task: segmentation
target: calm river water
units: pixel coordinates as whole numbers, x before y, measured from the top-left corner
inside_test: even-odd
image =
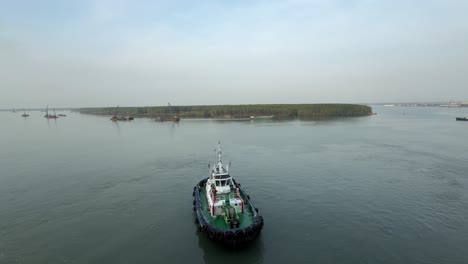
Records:
[[[468,263],[468,122],[456,122],[454,117],[468,115],[468,109],[374,107],[375,116],[317,121],[245,122],[223,122],[211,120],[183,120],[178,124],[153,122],[148,119],[137,119],[131,122],[111,122],[110,118],[72,113],[57,120],[46,120],[41,112],[30,112],[30,118],[22,118],[20,113],[0,112],[0,263],[113,263],[428,263]],[[215,244],[197,232],[192,211],[192,187],[208,173],[207,164],[213,162],[218,139],[223,143],[225,161],[232,161],[231,174],[240,182],[265,219],[265,226],[261,236],[247,248],[233,251]]]

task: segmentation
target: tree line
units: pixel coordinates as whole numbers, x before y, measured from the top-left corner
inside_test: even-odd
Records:
[[[372,114],[372,108],[366,105],[348,104],[257,104],[253,105],[207,105],[185,106],[172,106],[172,110],[167,106],[124,107],[86,108],[81,108],[80,112],[85,114],[108,115],[128,115],[136,117],[149,117],[153,118],[160,117],[169,117],[173,115],[172,112],[181,118],[247,118],[251,116],[273,116],[279,118],[304,118],[328,116],[360,116]]]

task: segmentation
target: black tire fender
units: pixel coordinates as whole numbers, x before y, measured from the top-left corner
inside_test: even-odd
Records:
[[[244,234],[243,230],[237,230],[234,235],[234,237],[237,241],[241,241],[244,240]]]
[[[211,228],[209,228],[208,232],[209,236],[211,239],[215,238],[215,234],[216,235],[214,230]]]
[[[221,241],[224,240],[224,235],[223,231],[217,231],[216,235],[216,239]]]
[[[233,232],[229,231],[224,232],[227,233],[225,235],[225,239],[228,240],[232,240],[233,238]]]

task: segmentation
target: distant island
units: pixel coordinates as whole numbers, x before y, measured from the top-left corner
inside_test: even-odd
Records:
[[[117,114],[152,118],[176,115],[181,118],[249,118],[252,116],[272,116],[276,118],[303,118],[326,117],[340,117],[363,116],[372,115],[372,108],[366,105],[348,104],[257,104],[253,105],[207,105],[185,106],[172,106],[172,110],[167,106],[124,107],[86,108],[79,108],[80,113],[98,115],[112,115]]]

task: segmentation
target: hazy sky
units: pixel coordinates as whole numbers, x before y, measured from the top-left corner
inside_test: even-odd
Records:
[[[66,0],[48,1],[0,0],[0,108],[40,107],[47,104],[58,107],[134,105],[164,105],[170,102],[175,105],[202,104],[301,103],[344,102],[431,101],[468,99],[468,1],[394,0],[322,0],[257,1],[253,0],[172,1]]]

